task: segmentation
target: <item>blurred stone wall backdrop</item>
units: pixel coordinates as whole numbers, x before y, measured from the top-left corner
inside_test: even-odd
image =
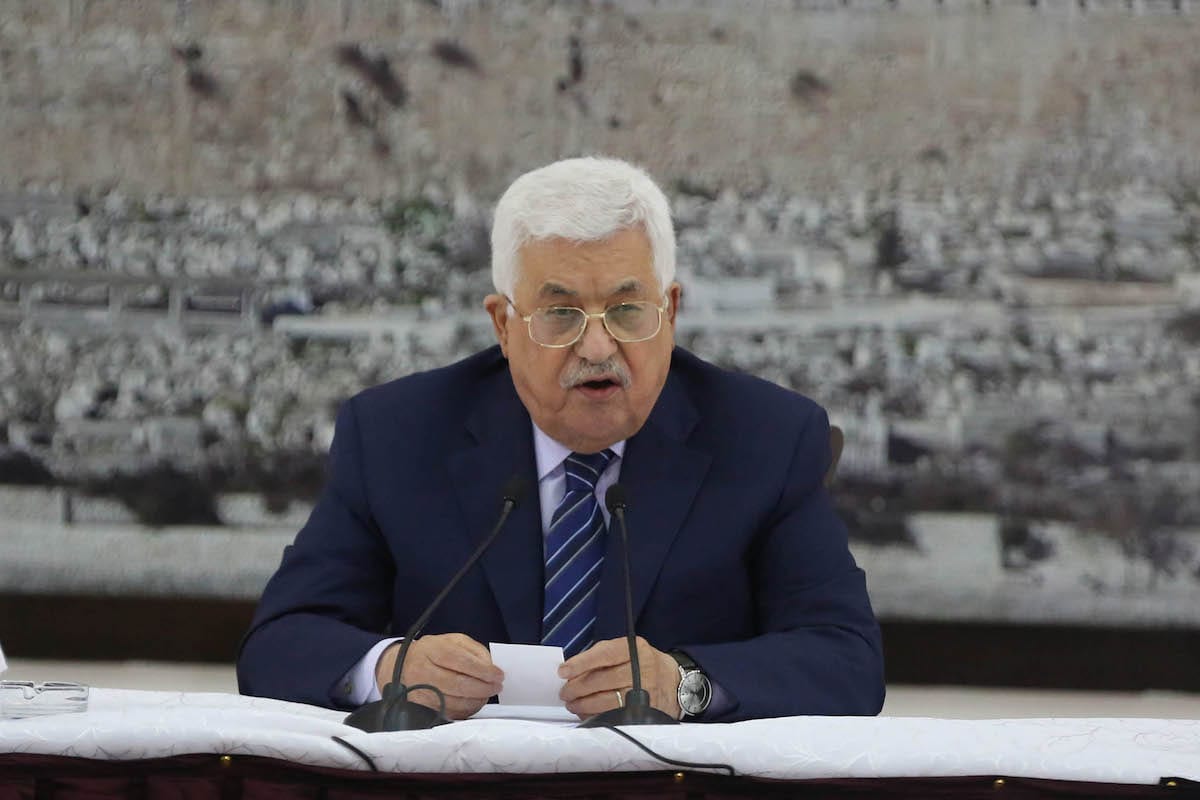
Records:
[[[487,234],[491,204],[515,175],[561,156],[606,152],[643,163],[671,193],[686,297],[679,340],[706,357],[809,394],[827,406],[848,437],[836,494],[883,617],[1200,627],[1200,13],[1191,0],[504,1],[438,0],[0,0],[0,594],[92,592],[254,598],[317,493],[337,403],[362,387],[457,358],[490,343],[479,300],[489,289]]]
[[[1200,17],[1173,0],[1003,1],[878,0],[519,2],[364,0],[233,2],[102,0],[4,1],[0,32],[4,155],[0,178],[10,189],[33,185],[211,196],[287,191],[377,199],[438,178],[492,194],[529,165],[578,152],[616,152],[646,164],[665,180],[683,178],[740,190],[822,191],[841,187],[942,186],[1011,189],[1035,173],[1069,188],[1196,173],[1200,149],[1197,37]]]

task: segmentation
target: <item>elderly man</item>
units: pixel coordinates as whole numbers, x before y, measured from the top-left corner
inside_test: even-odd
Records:
[[[877,714],[884,695],[881,642],[863,579],[821,481],[830,460],[828,416],[808,399],[755,378],[723,371],[673,345],[681,287],[675,281],[674,237],[667,200],[646,173],[622,161],[586,158],[558,162],[519,177],[498,202],[492,232],[494,293],[483,302],[500,344],[458,363],[365,390],[339,411],[327,487],[266,590],[237,662],[244,693],[346,708],[377,698],[392,672],[399,645],[389,632],[403,632],[457,570],[494,521],[505,480],[516,473],[536,480],[537,496],[519,505],[482,561],[449,596],[406,656],[402,681],[440,687],[451,718],[469,717],[501,689],[505,675],[490,661],[488,642],[541,643],[564,647],[562,699],[581,718],[615,707],[632,682],[623,621],[619,536],[608,536],[604,493],[618,478],[627,494],[636,627],[644,684],[653,706],[677,718],[714,721],[806,714]],[[432,693],[416,691],[412,699],[435,705]]]

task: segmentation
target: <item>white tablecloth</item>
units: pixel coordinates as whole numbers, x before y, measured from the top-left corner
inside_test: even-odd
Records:
[[[0,751],[118,760],[141,759],[200,753],[264,756],[310,765],[366,770],[363,760],[331,739],[337,735],[368,754],[382,771],[409,773],[555,773],[670,769],[609,730],[578,729],[561,723],[510,719],[471,719],[427,731],[367,734],[342,724],[344,714],[310,706],[224,694],[126,691],[93,688],[87,713],[0,721]],[[652,748],[669,757],[690,761],[729,763],[742,775],[776,779],[935,777],[988,775],[1137,784],[1156,783],[1161,776],[1177,776],[1200,781],[1200,720],[1078,719],[950,720],[922,718],[852,718],[796,717],[716,725],[648,726],[624,729]]]

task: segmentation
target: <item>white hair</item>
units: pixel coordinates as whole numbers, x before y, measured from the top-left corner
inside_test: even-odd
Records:
[[[643,169],[617,159],[586,157],[562,160],[523,174],[512,183],[499,200],[495,210],[491,235],[493,284],[498,292],[512,299],[521,247],[532,241],[557,238],[580,242],[600,241],[622,230],[640,226],[647,236],[652,250],[654,271],[661,290],[665,290],[675,276],[675,239],[668,201],[662,191]]]

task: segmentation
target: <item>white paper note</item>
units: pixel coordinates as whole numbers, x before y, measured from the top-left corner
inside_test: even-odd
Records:
[[[500,705],[533,706],[565,706],[558,695],[565,681],[557,676],[557,668],[564,662],[562,647],[490,643],[490,649],[493,662],[505,673],[504,686],[498,697]]]

